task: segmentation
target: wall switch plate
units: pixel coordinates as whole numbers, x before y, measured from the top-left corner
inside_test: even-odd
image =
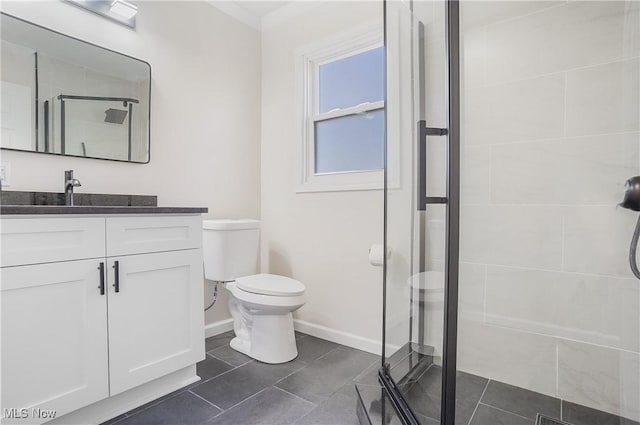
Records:
[[[10,176],[11,172],[10,164],[7,162],[1,162],[0,165],[0,180],[2,187],[5,187],[10,186]]]

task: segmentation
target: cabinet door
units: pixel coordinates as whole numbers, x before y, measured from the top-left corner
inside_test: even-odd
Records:
[[[204,358],[203,272],[202,253],[200,249],[108,258],[109,272],[109,301],[108,305],[109,337],[110,393],[114,395],[126,390],[200,361]],[[119,289],[116,293],[116,269],[116,265]]]
[[[19,423],[43,423],[46,419],[32,416],[32,409],[56,410],[56,417],[108,397],[107,296],[100,294],[99,260],[81,260],[46,264],[4,268],[0,269],[2,369],[2,413],[5,417],[1,423],[11,423],[20,409],[28,409],[28,419],[15,419]],[[12,413],[6,409],[19,409]]]

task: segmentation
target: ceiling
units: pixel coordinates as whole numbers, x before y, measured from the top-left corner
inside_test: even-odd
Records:
[[[261,18],[265,15],[274,11],[277,9],[290,3],[293,1],[248,1],[236,0],[235,3],[240,7],[244,9],[248,12],[253,14]]]
[[[263,18],[273,17],[278,12],[284,11],[289,7],[294,6],[294,3],[302,4],[315,3],[310,1],[271,1],[267,0],[263,1],[257,0],[204,0],[208,3],[229,15],[259,30],[262,29]]]

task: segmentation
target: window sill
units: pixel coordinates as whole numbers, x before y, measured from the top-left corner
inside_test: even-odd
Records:
[[[384,190],[384,179],[382,170],[368,172],[357,172],[337,173],[314,175],[308,176],[299,183],[296,189],[296,193],[323,192],[352,191],[359,191],[380,190]]]

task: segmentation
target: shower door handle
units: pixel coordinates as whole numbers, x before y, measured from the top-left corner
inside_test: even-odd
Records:
[[[429,204],[446,204],[448,201],[446,197],[431,197],[427,196],[426,179],[426,164],[427,160],[426,153],[426,144],[427,136],[443,136],[448,134],[448,129],[428,127],[427,128],[425,119],[417,122],[417,143],[418,169],[417,196],[417,210],[422,211],[426,210],[426,206]]]

